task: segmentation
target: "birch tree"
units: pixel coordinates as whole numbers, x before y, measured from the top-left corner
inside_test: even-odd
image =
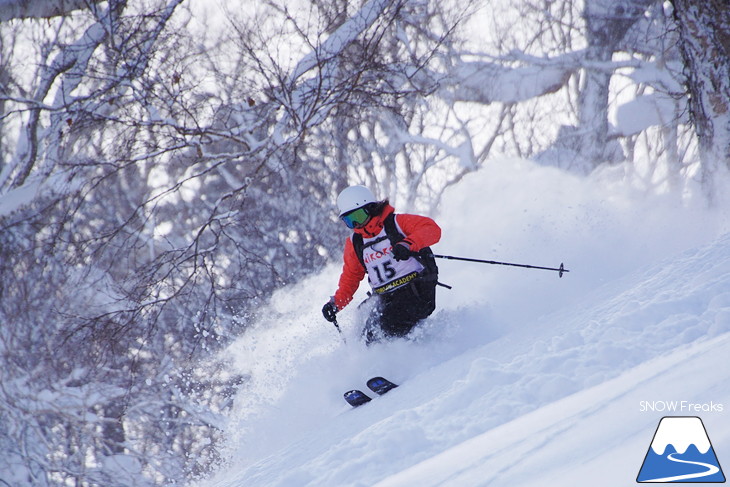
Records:
[[[674,16],[680,40],[680,48],[685,64],[686,83],[689,94],[689,111],[699,142],[699,148],[702,165],[701,176],[703,184],[714,199],[721,190],[716,181],[717,177],[730,167],[730,5],[723,1],[691,2],[680,0],[673,0]]]

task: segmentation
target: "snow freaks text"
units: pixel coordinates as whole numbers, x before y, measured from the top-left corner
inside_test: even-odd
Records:
[[[712,401],[702,403],[683,400],[674,400],[668,401],[664,400],[650,401],[643,400],[639,402],[639,412],[664,412],[688,414],[704,412],[705,413],[719,413],[724,411],[724,405],[721,403],[716,403]]]

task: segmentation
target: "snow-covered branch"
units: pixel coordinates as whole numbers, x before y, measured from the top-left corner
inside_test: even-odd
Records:
[[[442,91],[446,97],[454,101],[488,104],[497,102],[504,103],[515,103],[535,98],[558,90],[563,88],[577,66],[567,67],[561,62],[551,66],[527,66],[509,67],[494,63],[475,61],[458,61],[449,71],[442,81]]]
[[[397,2],[399,0],[368,0],[359,10],[356,14],[351,17],[323,42],[300,60],[292,71],[290,77],[290,82],[294,83],[303,75],[312,69],[317,68],[341,54],[344,49],[367,29],[382,15],[386,8]]]
[[[89,4],[97,3],[101,0],[0,0],[0,22],[16,19],[39,18],[49,18],[68,15],[77,10],[89,8]]]

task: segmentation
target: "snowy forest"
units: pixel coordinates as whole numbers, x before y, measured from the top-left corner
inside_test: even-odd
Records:
[[[234,2],[190,0],[0,0],[0,486],[135,486],[180,484],[207,476],[221,461],[222,422],[246,376],[236,372],[219,353],[245,332],[275,290],[297,283],[340,258],[346,231],[338,220],[334,199],[349,184],[365,184],[403,210],[437,213],[444,192],[475,171],[490,172],[490,160],[509,155],[581,177],[618,167],[637,192],[699,197],[708,208],[721,204],[730,162],[730,4],[722,0],[467,0],[322,0]],[[314,296],[298,305],[310,309],[328,297]]]

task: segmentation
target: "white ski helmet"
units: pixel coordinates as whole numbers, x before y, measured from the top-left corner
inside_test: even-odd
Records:
[[[370,203],[375,203],[376,199],[372,192],[367,187],[360,185],[355,185],[347,188],[342,191],[337,198],[337,205],[341,216],[351,211],[364,206]]]

